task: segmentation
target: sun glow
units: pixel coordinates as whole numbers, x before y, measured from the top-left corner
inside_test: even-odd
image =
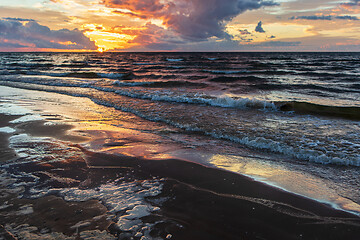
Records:
[[[136,37],[136,35],[132,35],[121,33],[113,32],[113,29],[111,28],[104,27],[103,25],[93,24],[86,24],[81,27],[85,30],[84,31],[85,36],[89,37],[92,41],[94,41],[96,46],[98,47],[97,51],[102,52],[111,50],[116,49],[125,49],[130,47],[136,45],[136,44],[130,42]]]

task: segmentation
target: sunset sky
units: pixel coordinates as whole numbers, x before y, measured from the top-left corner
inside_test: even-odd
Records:
[[[0,0],[0,51],[360,51],[360,0],[198,0]]]

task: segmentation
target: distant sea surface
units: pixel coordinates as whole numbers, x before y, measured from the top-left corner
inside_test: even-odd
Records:
[[[347,186],[347,197],[359,202],[360,133],[360,53],[102,53],[0,53],[0,85],[33,90],[38,90],[88,98],[100,106],[112,107],[119,111],[130,112],[146,120],[164,123],[164,133],[167,126],[178,129],[179,133],[186,134],[197,139],[205,136],[208,145],[210,138],[225,147],[229,145],[250,149],[261,154],[279,156],[279,165],[293,163],[298,166],[303,166],[302,171],[324,171],[321,176],[329,178],[334,185]],[[232,170],[231,165],[237,163],[238,159],[233,159],[221,164],[208,162]],[[231,154],[237,154],[233,147]],[[339,179],[339,172],[344,177]]]

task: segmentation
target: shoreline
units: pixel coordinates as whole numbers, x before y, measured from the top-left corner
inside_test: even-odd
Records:
[[[69,178],[73,180],[67,183],[62,182],[62,187],[76,187],[89,188],[103,184],[104,180],[96,178],[105,173],[115,174],[125,172],[130,178],[139,179],[164,179],[164,187],[160,196],[169,199],[160,206],[160,213],[143,217],[150,222],[157,218],[166,219],[166,226],[159,226],[159,235],[171,234],[176,239],[190,239],[195,236],[199,239],[233,239],[236,235],[251,239],[255,238],[278,239],[283,236],[289,239],[323,237],[329,239],[346,236],[350,239],[354,239],[360,232],[360,217],[342,210],[338,210],[327,204],[289,192],[240,174],[221,169],[208,167],[197,163],[170,158],[163,160],[148,160],[144,157],[117,155],[90,151],[77,143],[80,139],[65,132],[73,127],[62,125],[49,125],[42,129],[43,121],[31,121],[26,123],[14,124],[22,131],[33,136],[50,137],[66,141],[65,143],[80,155],[84,154],[85,158],[65,159],[58,164],[41,162],[19,167],[23,171],[30,173],[41,170],[46,173],[52,173],[56,169],[69,165],[80,166],[81,171],[68,169],[69,172],[58,172],[56,178],[49,174],[45,177],[57,182],[54,186],[59,186],[58,176],[63,179]],[[123,234],[110,222],[107,227],[101,229],[116,235]],[[8,120],[1,118],[4,126]],[[183,228],[176,227],[178,223],[182,224]],[[91,179],[90,183],[86,183],[86,179]],[[151,198],[147,199],[151,202]]]

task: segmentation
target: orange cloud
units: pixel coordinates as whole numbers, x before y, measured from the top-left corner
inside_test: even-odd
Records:
[[[229,21],[234,17],[248,10],[258,9],[265,6],[271,6],[278,5],[271,0],[254,0],[250,1],[244,0],[215,0],[166,0],[103,0],[101,3],[110,8],[114,8],[117,13],[130,15],[145,19],[157,19],[161,20],[163,25],[177,33],[183,38],[192,41],[201,41],[206,40],[212,37],[225,38],[230,38],[225,29],[225,23]]]

